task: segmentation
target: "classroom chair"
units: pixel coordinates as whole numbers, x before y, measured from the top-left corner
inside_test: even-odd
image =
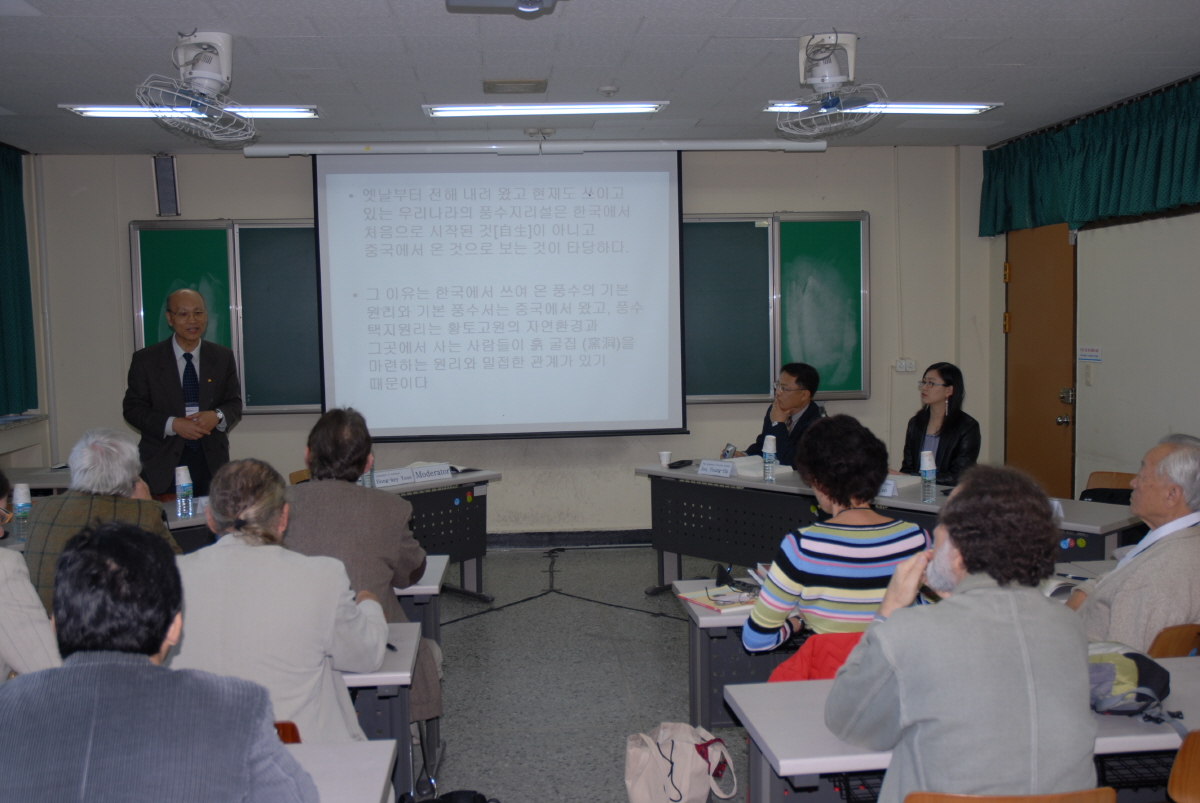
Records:
[[[1073,792],[1056,794],[997,796],[948,794],[925,792],[912,792],[906,796],[905,803],[1116,803],[1116,791],[1109,786]]]
[[[294,722],[290,721],[276,721],[274,725],[281,741],[286,744],[297,744],[302,742],[299,733],[298,728]]]
[[[292,485],[296,485],[311,480],[311,473],[309,469],[304,469],[289,473],[289,483]]]
[[[1137,474],[1119,472],[1095,471],[1090,474],[1085,489],[1105,488],[1116,489],[1129,489],[1131,481],[1135,478]]]
[[[1165,628],[1158,633],[1147,651],[1148,655],[1154,659],[1177,657],[1185,657],[1195,654],[1200,654],[1200,624],[1185,624]]]
[[[1167,792],[1170,799],[1178,803],[1200,803],[1200,730],[1195,730],[1190,732],[1184,740],[1176,756],[1169,779]]]
[[[1126,505],[1130,504],[1132,490],[1129,483],[1137,475],[1125,473],[1096,471],[1090,474],[1085,489],[1079,493],[1079,501],[1092,501],[1105,503]]]

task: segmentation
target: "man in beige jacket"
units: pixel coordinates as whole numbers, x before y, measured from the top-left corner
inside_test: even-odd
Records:
[[[1119,642],[1145,652],[1159,631],[1169,626],[1200,622],[1200,439],[1187,435],[1169,435],[1147,452],[1132,484],[1131,510],[1153,529],[1101,580],[1082,584],[1068,602],[1083,618],[1089,640]]]

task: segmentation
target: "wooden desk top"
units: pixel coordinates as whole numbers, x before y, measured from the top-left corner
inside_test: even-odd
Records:
[[[414,584],[405,588],[393,588],[394,592],[399,596],[432,596],[440,594],[441,587],[444,581],[444,576],[450,561],[448,555],[426,555],[426,568],[421,578]]]
[[[724,698],[745,726],[775,772],[784,777],[829,773],[870,771],[887,768],[891,751],[875,752],[848,744],[832,734],[824,725],[825,702],[834,680],[817,680],[777,683],[726,685]],[[1169,724],[1154,725],[1133,717],[1097,715],[1099,726],[1095,752],[1101,754],[1178,749],[1181,739]],[[1171,694],[1165,702],[1166,710],[1184,710],[1184,722],[1194,728],[1200,721],[1200,657],[1164,659],[1160,662],[1171,672]]]
[[[388,643],[396,647],[396,651],[386,650],[382,666],[374,672],[359,674],[343,673],[343,679],[347,687],[410,686],[416,658],[417,649],[421,636],[421,625],[418,621],[411,623],[390,623]]]
[[[385,801],[392,777],[392,767],[397,757],[397,743],[393,740],[375,740],[373,741],[330,744],[290,744],[286,747],[312,778],[317,787],[322,803],[363,803],[367,801]]]

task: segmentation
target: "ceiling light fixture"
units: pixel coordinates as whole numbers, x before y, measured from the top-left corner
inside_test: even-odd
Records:
[[[59,108],[65,109],[86,117],[133,118],[169,118],[202,117],[203,114],[188,107],[170,107],[166,106],[150,108],[141,106],[66,104],[58,104]],[[226,109],[226,111],[246,118],[269,119],[311,119],[320,118],[316,106],[239,106]]]
[[[847,113],[933,114],[946,114],[957,115],[980,114],[1004,105],[1001,103],[911,103],[888,101],[886,102],[869,104],[855,109],[845,109]],[[797,112],[805,111],[808,107],[793,101],[779,101],[771,100],[763,111],[776,113]]]
[[[428,117],[438,117],[517,116],[592,114],[632,114],[657,112],[669,104],[668,100],[654,102],[609,102],[561,103],[493,104],[423,104],[422,108]]]

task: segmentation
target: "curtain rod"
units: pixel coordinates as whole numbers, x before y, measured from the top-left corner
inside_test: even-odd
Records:
[[[1125,98],[1102,107],[1050,125],[1027,132],[988,146],[986,150],[996,149],[1020,140],[1041,134],[1064,129],[1083,120],[1144,99],[1164,92],[1200,79],[1200,72],[1178,80]]]

